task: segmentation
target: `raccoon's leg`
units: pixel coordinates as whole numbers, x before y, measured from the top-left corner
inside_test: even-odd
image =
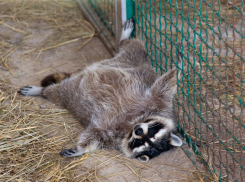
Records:
[[[141,41],[134,39],[129,39],[130,36],[134,28],[134,24],[133,19],[130,19],[125,22],[123,26],[121,37],[119,45],[120,49],[120,53],[127,57],[130,60],[137,64],[137,63],[141,63],[141,61],[146,60],[147,51],[146,50],[145,46]]]
[[[120,38],[120,43],[121,45],[124,41],[125,40],[129,39],[130,36],[134,28],[134,26],[133,19],[129,19],[131,20],[127,20],[124,24],[122,29],[121,40]]]
[[[38,96],[42,95],[42,94],[44,87],[47,87],[54,84],[59,83],[63,80],[70,77],[71,74],[67,73],[56,73],[45,77],[41,82],[41,86],[43,87],[33,86],[25,86],[21,88],[18,92],[19,93],[26,96]]]
[[[43,86],[42,95],[44,97],[48,100],[63,107],[65,107],[60,96],[60,93],[62,89],[61,87],[62,87],[60,83],[67,78],[69,78],[71,74],[67,73],[54,73],[56,74],[52,74],[46,77],[41,81],[41,85]]]
[[[80,134],[79,141],[78,141],[76,149],[65,149],[60,152],[60,155],[66,157],[72,157],[81,155],[85,153],[93,152],[97,150],[99,150],[103,148],[105,149],[109,149],[113,142],[113,140],[106,135],[106,134],[99,130],[94,128],[91,128],[84,131]]]
[[[54,84],[43,88],[42,95],[43,97],[52,102],[60,106],[65,107],[65,105],[64,105],[60,96],[60,84]]]
[[[93,152],[102,148],[98,147],[98,143],[95,141],[94,143],[90,143],[82,146],[80,145],[77,146],[76,149],[70,148],[71,149],[66,149],[62,150],[59,154],[62,156],[67,157],[71,157],[83,155],[83,154]]]
[[[63,80],[70,77],[70,74],[66,73],[56,73],[45,77],[41,82],[42,87],[32,86],[25,86],[21,88],[18,92],[19,93],[26,96],[42,96],[46,98],[48,100],[54,103],[64,107],[64,106],[60,97],[60,93],[59,95],[60,89],[60,85],[59,83]]]
[[[61,84],[55,84],[46,87],[30,86],[25,86],[21,88],[18,92],[19,93],[25,96],[42,96],[46,98],[48,100],[60,106],[64,107],[63,103],[61,101],[59,93],[60,85]]]

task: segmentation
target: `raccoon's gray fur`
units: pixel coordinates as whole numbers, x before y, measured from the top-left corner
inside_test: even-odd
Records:
[[[163,152],[168,150],[173,147],[182,145],[182,141],[174,134],[176,131],[176,120],[172,102],[176,91],[176,67],[159,77],[154,71],[146,54],[146,49],[142,42],[134,39],[128,41],[128,38],[133,29],[133,23],[131,19],[125,23],[121,38],[120,47],[120,51],[114,58],[105,60],[91,65],[78,74],[74,75],[66,74],[59,74],[65,80],[54,82],[50,86],[50,80],[58,78],[57,74],[51,75],[42,80],[42,87],[30,86],[23,87],[19,92],[24,95],[40,95],[53,102],[68,109],[77,120],[83,125],[85,129],[80,135],[79,140],[75,149],[65,149],[59,154],[66,157],[77,156],[89,152],[101,149],[112,149],[121,151],[128,157],[133,157],[145,162]],[[181,61],[181,55],[178,60]]]

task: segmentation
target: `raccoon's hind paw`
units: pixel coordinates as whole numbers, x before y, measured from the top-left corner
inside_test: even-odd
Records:
[[[21,88],[18,92],[19,93],[26,96],[36,96],[41,95],[43,87],[42,89],[42,87],[32,86],[25,86]]]
[[[129,19],[131,20],[127,20],[124,24],[122,30],[121,38],[120,41],[127,39],[129,39],[130,36],[134,28],[134,24],[133,19]]]
[[[66,149],[62,150],[59,154],[62,156],[66,157],[70,157],[79,156],[84,154],[84,152],[82,152],[82,151],[78,146],[77,149],[75,149],[69,148],[71,149]]]

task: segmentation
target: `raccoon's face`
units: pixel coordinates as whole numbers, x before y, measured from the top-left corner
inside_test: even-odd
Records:
[[[173,128],[174,130],[174,125],[172,120],[166,118],[158,117],[152,117],[154,118],[149,118],[145,120],[145,121],[134,126],[133,130],[132,130],[124,140],[123,143],[123,149],[125,154],[129,157],[138,158],[140,161],[145,162],[154,157],[159,155],[161,153],[169,150],[175,146],[181,146],[182,142],[180,138],[172,133]]]

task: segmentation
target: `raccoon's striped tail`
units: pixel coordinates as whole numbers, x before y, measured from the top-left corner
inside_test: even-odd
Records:
[[[44,87],[46,87],[53,84],[59,83],[63,80],[70,77],[72,75],[68,73],[55,73],[50,75],[49,75],[44,78],[41,82],[41,86]]]

